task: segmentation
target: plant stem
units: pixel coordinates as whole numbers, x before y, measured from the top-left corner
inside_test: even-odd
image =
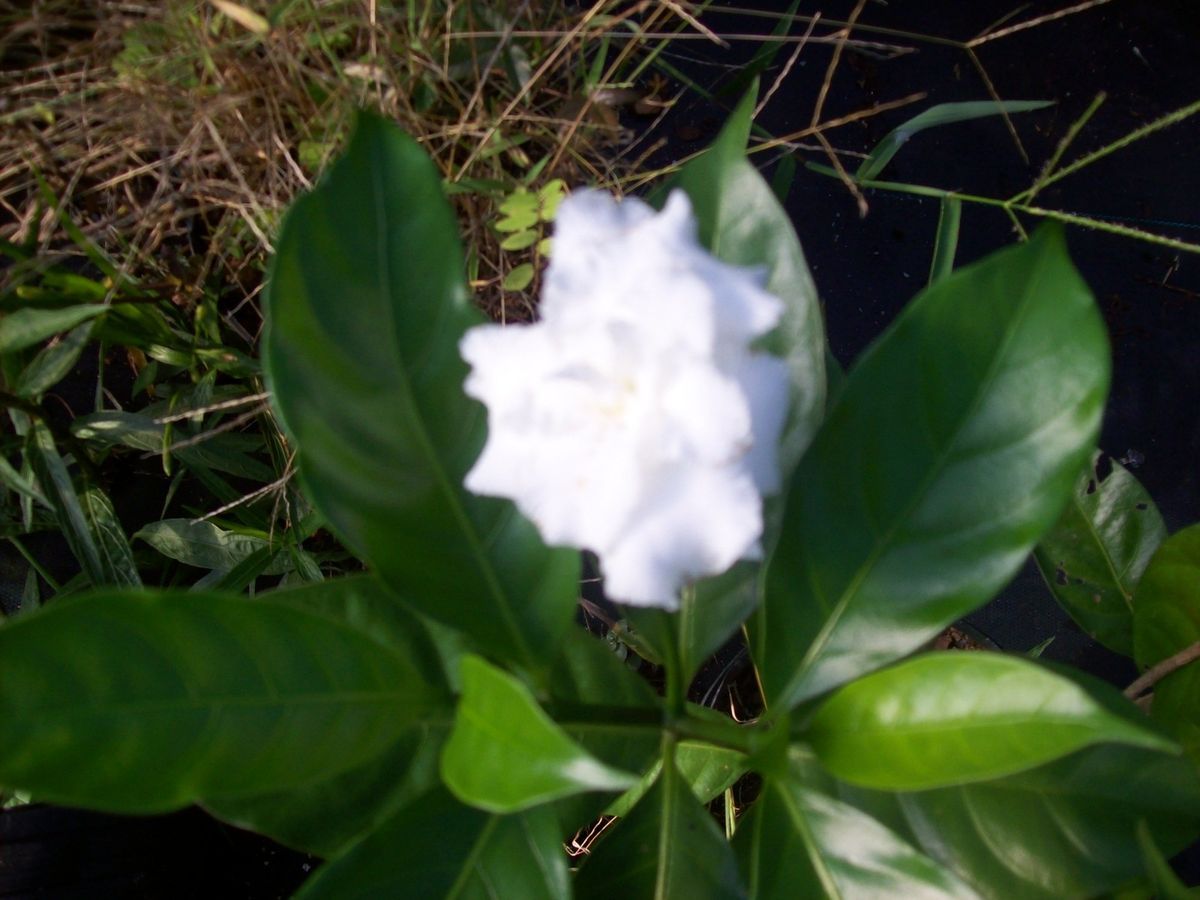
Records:
[[[1153,689],[1158,682],[1167,676],[1200,658],[1200,641],[1197,641],[1151,667],[1127,687],[1123,693],[1128,699],[1135,699],[1141,695]]]
[[[760,742],[757,729],[737,724],[730,719],[727,723],[707,720],[691,716],[685,716],[677,718],[669,718],[666,729],[673,733],[681,740],[696,740],[749,754],[756,750]]]

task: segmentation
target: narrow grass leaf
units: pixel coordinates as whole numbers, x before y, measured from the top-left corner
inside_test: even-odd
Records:
[[[108,308],[101,305],[85,305],[53,309],[26,308],[7,313],[0,320],[0,353],[14,352],[36,344],[50,337],[73,328],[106,312]]]
[[[863,160],[855,174],[856,180],[871,180],[877,177],[906,142],[914,135],[930,128],[996,115],[1037,110],[1053,105],[1053,101],[993,101],[989,100],[939,104],[909,119],[891,131]]]
[[[67,543],[84,573],[96,585],[106,584],[106,571],[102,556],[80,502],[70,473],[48,428],[41,421],[31,424],[28,440],[27,451],[40,483],[48,488],[54,511]]]

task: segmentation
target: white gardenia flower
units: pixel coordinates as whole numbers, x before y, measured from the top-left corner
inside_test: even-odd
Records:
[[[690,203],[683,191],[673,191],[661,213],[635,198],[619,202],[603,192],[587,190],[573,193],[558,208],[553,257],[545,274],[540,322],[525,326],[484,325],[469,330],[459,348],[472,369],[464,390],[488,406],[489,430],[486,445],[464,483],[474,493],[510,498],[537,527],[546,543],[592,549],[600,558],[608,595],[618,602],[675,609],[682,586],[761,553],[762,495],[779,490],[777,447],[787,408],[788,374],[782,359],[750,350],[751,342],[776,326],[783,304],[762,288],[762,273],[721,263],[699,245]]]

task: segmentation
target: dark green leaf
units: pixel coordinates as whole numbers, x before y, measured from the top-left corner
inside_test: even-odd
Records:
[[[205,798],[239,797],[302,787],[363,764],[387,750],[413,723],[445,702],[400,656],[362,634],[324,617],[280,604],[214,594],[96,593],[57,602],[0,628],[0,785],[29,790],[48,801],[128,812],[163,812]]]
[[[663,900],[670,898],[744,898],[732,851],[705,808],[701,806],[672,760],[668,759],[661,776],[628,816],[619,821],[591,852],[576,881],[577,895],[584,900],[592,898],[636,897]]]
[[[71,330],[59,340],[42,349],[24,369],[14,386],[14,390],[17,395],[28,398],[37,398],[61,381],[74,367],[91,336],[93,323],[87,322]]]
[[[118,444],[157,454],[166,452],[168,445],[165,435],[165,426],[149,415],[115,410],[107,410],[78,417],[71,425],[72,433],[82,439],[108,445]],[[204,436],[203,440],[171,450],[170,455],[192,469],[211,469],[262,482],[273,482],[276,477],[274,470],[248,454],[240,439],[247,436],[225,433]],[[177,430],[172,433],[177,442],[194,436]],[[251,438],[256,447],[259,439]]]
[[[1109,379],[1108,347],[1103,324],[1089,292],[1066,256],[1061,230],[1047,226],[1029,242],[958,271],[921,294],[857,364],[788,488],[781,536],[767,563],[765,600],[752,626],[752,647],[770,704],[789,707],[907,654],[992,596],[1016,571],[1043,532],[1056,520],[1092,448]]]
[[[56,334],[73,328],[106,312],[108,307],[98,304],[51,309],[41,309],[29,308],[17,310],[0,317],[0,353],[9,353],[34,345]]]
[[[1055,526],[1043,537],[1034,554],[1048,587],[1060,604],[1089,635],[1114,651],[1127,656],[1133,656],[1133,597],[1137,583],[1159,544],[1166,538],[1166,528],[1156,506],[1138,481],[1114,460],[1109,475],[1102,479],[1097,469],[1098,454],[1077,480],[1069,503]]]
[[[453,731],[442,755],[441,771],[444,782],[456,796],[473,806],[493,812],[508,813],[528,809],[556,799],[590,791],[623,791],[637,782],[633,775],[611,768],[589,754],[550,719],[519,680],[478,657],[467,655],[461,661],[462,692]]]
[[[18,471],[4,456],[0,454],[0,485],[16,493],[29,500],[40,503],[48,507],[52,506],[49,500],[43,493],[39,484],[32,476],[31,472]]]
[[[391,649],[416,669],[425,683],[447,693],[452,687],[436,638],[431,633],[429,624],[407,608],[374,575],[358,574],[329,580],[315,585],[271,591],[258,597],[274,603],[285,604],[304,611],[321,614],[356,630]]]
[[[1134,640],[1135,658],[1140,667],[1150,667],[1200,642],[1200,532],[1199,523],[1182,530],[1165,541],[1153,556],[1136,589],[1134,605]],[[1151,714],[1170,728],[1193,755],[1200,759],[1200,662],[1193,661],[1161,679],[1154,687]]]
[[[941,653],[927,654],[856,680],[837,691],[819,708],[806,735],[826,770],[848,783],[886,790],[919,790],[991,779],[1032,768],[1098,742],[1124,743],[1171,751],[1175,745],[1137,720],[1142,717],[1131,703],[1125,717],[1110,711],[1082,687],[1067,678],[1020,657],[991,653]]]
[[[452,898],[456,900],[504,898],[527,900],[567,900],[572,894],[556,816],[546,806],[510,816],[491,814],[464,806],[442,788],[416,798],[393,817],[338,858],[326,864],[305,885],[296,900],[372,900],[385,897]]]
[[[660,703],[647,682],[635,674],[612,650],[604,641],[591,635],[582,628],[571,628],[565,637],[549,677],[551,694],[554,699],[575,703],[614,706],[657,708]]]
[[[365,762],[326,778],[302,786],[247,796],[223,797],[204,801],[205,808],[222,820],[265,835],[284,844],[329,858],[344,852],[351,843],[381,825],[406,803],[439,783],[438,760],[449,727],[417,726],[410,728],[396,742]]]
[[[344,541],[408,601],[423,612],[472,635],[492,653],[537,668],[552,656],[575,606],[579,559],[574,551],[549,551],[510,502],[466,494],[461,480],[484,444],[484,408],[461,391],[467,369],[456,346],[465,329],[482,321],[468,299],[455,221],[433,164],[417,144],[381,118],[363,114],[344,157],[330,169],[320,186],[293,206],[278,241],[267,296],[266,372],[278,412],[299,449],[300,470],[309,497]]]
[[[709,150],[683,167],[676,184],[688,193],[699,223],[701,241],[717,258],[734,265],[766,268],[768,290],[785,302],[785,311],[781,323],[766,343],[767,349],[785,359],[791,372],[792,404],[781,445],[781,470],[786,478],[810,442],[823,415],[825,399],[825,336],[816,288],[791,221],[767,183],[746,158],[745,152],[754,106],[756,90],[746,93]]]
[[[971,889],[876,820],[849,805],[811,789],[794,780],[768,782],[745,821],[741,822],[733,842],[749,887],[749,897],[769,900],[785,897],[976,898]]]
[[[266,538],[222,529],[211,522],[188,519],[164,519],[147,525],[132,536],[149,544],[166,557],[199,568],[229,571],[255,552],[269,547],[270,543]],[[285,553],[263,569],[262,574],[280,574],[292,568],[291,562]]]
[[[241,798],[209,801],[207,806],[224,819],[326,857],[338,854],[351,840],[382,823],[412,797],[438,783],[438,760],[450,725],[448,721],[408,729],[393,746],[363,764],[324,780],[287,790]],[[424,683],[440,691],[449,691],[438,649],[424,622],[404,608],[374,577],[363,575],[327,580],[318,585],[273,591],[259,598],[332,619],[386,646],[413,666]]]
[[[871,180],[877,177],[903,145],[915,134],[929,128],[1005,113],[1014,113],[1034,110],[1053,105],[1053,101],[994,101],[990,100],[939,104],[908,120],[889,133],[869,154],[854,175],[859,180]]]
[[[567,735],[594,756],[608,765],[629,772],[645,772],[656,757],[661,746],[661,703],[644,679],[635,674],[603,640],[593,637],[579,627],[569,631],[549,677],[551,696],[549,710]],[[597,815],[610,802],[607,796],[587,794],[556,803],[566,822],[580,826]],[[596,707],[606,707],[612,712],[601,721],[579,713],[594,713]]]
[[[1016,897],[1040,900],[1096,896],[1142,875],[1143,863],[1135,833],[1139,820],[1146,819],[1157,843],[1169,854],[1179,851],[1200,832],[1200,782],[1193,766],[1182,756],[1157,753],[1139,748],[1110,744],[1090,748],[1040,768],[995,781],[896,796],[908,826],[928,854],[949,866],[983,895],[1000,900]]]
[[[746,757],[741,752],[704,743],[685,741],[676,745],[676,762],[679,773],[701,803],[708,803],[736,782],[746,771]],[[662,769],[661,757],[642,777],[639,782],[605,809],[605,815],[625,816],[651,788],[658,778]]]
[[[142,582],[133,558],[131,547],[109,497],[100,488],[89,486],[78,494],[79,504],[99,555],[103,576],[103,581],[92,580],[95,584],[122,587],[140,587]]]
[[[1200,895],[1200,890],[1186,887],[1159,850],[1149,829],[1144,821],[1139,821],[1137,828],[1137,836],[1147,873],[1154,887],[1154,896],[1159,900],[1191,900]]]
[[[221,573],[219,578],[206,585],[209,589],[235,593],[239,593],[245,589],[270,568],[282,565],[282,560],[286,553],[283,547],[264,546],[256,550],[226,572]]]

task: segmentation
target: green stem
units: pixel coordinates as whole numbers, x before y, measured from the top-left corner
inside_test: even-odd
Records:
[[[951,198],[1001,209],[1010,214],[1017,212],[1131,238],[1185,252],[1200,254],[1200,245],[1161,235],[1117,223],[1105,221],[1074,213],[1028,205],[1011,199],[1002,199],[958,192],[929,186],[884,181],[862,180],[857,182],[862,187],[942,199]],[[837,175],[830,167],[808,162],[807,167],[822,174]]]
[[[958,242],[961,214],[961,201],[953,196],[942,199],[935,243],[928,284],[932,285],[945,278],[953,271]]]
[[[1019,202],[1028,202],[1032,200],[1045,184],[1047,179],[1053,174],[1066,150],[1106,99],[1106,94],[1102,91],[1096,96],[1080,118],[1073,123],[1057,146],[1054,152],[1031,187],[1016,195],[1012,199]]]
[[[1200,112],[1200,100],[1167,114],[1152,122],[1131,132],[1095,151],[1082,157],[1065,167],[1041,180],[1036,186],[1038,190],[1056,182],[1106,156],[1150,134],[1186,119]]]
[[[727,724],[689,716],[678,718],[669,718],[667,724],[667,730],[675,735],[681,740],[696,740],[749,754],[754,752],[761,742],[759,729],[752,726],[739,725],[731,720]]]

